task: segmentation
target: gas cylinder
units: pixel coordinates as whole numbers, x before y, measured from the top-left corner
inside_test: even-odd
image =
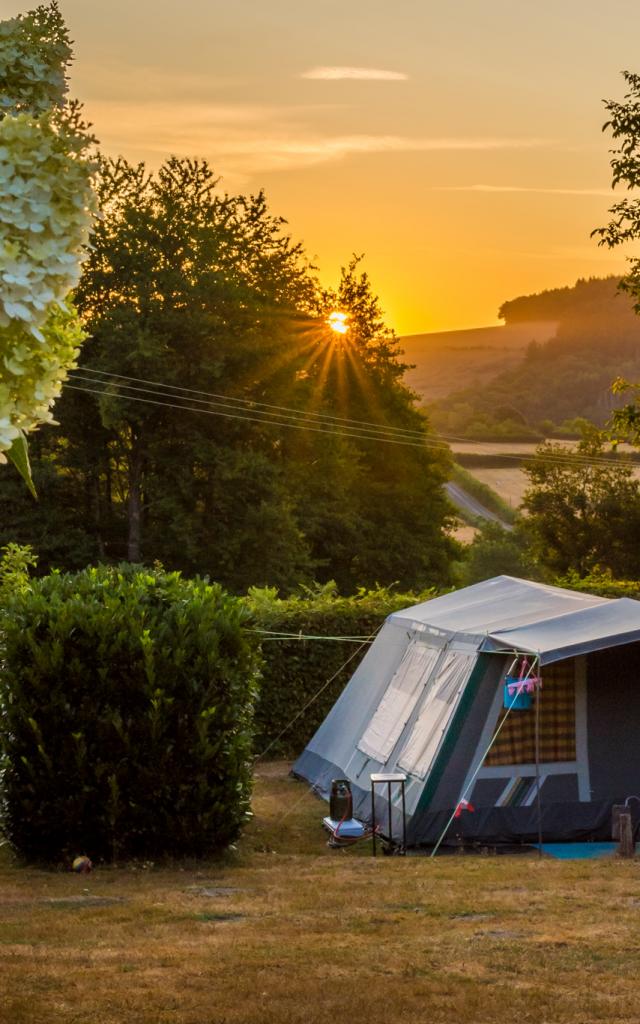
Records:
[[[340,821],[352,818],[352,796],[350,782],[345,779],[336,779],[331,782],[330,801],[330,818],[335,821]]]

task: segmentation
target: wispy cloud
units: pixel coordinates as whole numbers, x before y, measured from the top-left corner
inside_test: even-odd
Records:
[[[500,185],[472,184],[474,185],[450,186],[434,186],[434,191],[468,192],[493,193],[519,193],[570,196],[612,197],[615,193],[610,189],[604,189],[590,188],[586,189],[574,188],[542,187]]]
[[[316,136],[301,133],[290,136],[257,136],[220,140],[220,151],[226,154],[253,158],[260,169],[285,169],[295,166],[306,166],[319,163],[338,161],[354,155],[396,153],[474,151],[483,151],[538,148],[549,144],[547,140],[540,139],[476,138],[431,138],[404,136],[366,134],[356,135]]]
[[[308,69],[299,76],[305,79],[330,81],[345,80],[397,81],[407,81],[409,76],[402,72],[383,69],[342,66],[322,66]]]
[[[315,107],[232,103],[132,101],[95,99],[87,103],[87,112],[106,152],[123,154],[133,160],[144,159],[155,165],[168,154],[206,156],[229,186],[239,184],[260,173],[301,169],[324,163],[333,163],[362,155],[470,151],[529,150],[553,145],[552,141],[540,138],[478,137],[432,137],[366,133],[338,134],[314,130],[309,122],[317,112]]]

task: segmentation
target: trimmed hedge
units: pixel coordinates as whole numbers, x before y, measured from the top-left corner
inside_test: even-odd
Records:
[[[564,576],[558,578],[554,581],[555,585],[566,588],[609,598],[618,598],[625,597],[635,599],[640,599],[640,581],[634,580],[619,580],[615,579],[605,572],[600,573],[596,572],[581,578],[576,572],[570,572]]]
[[[31,860],[56,861],[80,853],[104,860],[172,855],[207,855],[228,845],[237,837],[248,812],[250,798],[252,719],[258,661],[256,637],[244,629],[249,615],[243,603],[201,580],[186,582],[178,574],[124,567],[103,567],[69,575],[53,575],[33,582],[29,590],[10,599],[4,618],[4,662],[0,671],[3,772],[4,830],[16,850]]]
[[[368,649],[369,644],[351,643],[327,640],[276,639],[264,634],[262,640],[263,670],[255,721],[256,730],[255,749],[258,756],[294,758],[302,751],[328,713]],[[337,597],[334,585],[330,584],[320,590],[281,600],[274,589],[251,590],[246,600],[257,628],[271,631],[323,637],[369,637],[379,629],[388,615],[397,610],[436,596],[436,591],[431,589],[419,594],[394,593],[387,589],[362,590],[352,597]],[[336,677],[290,727],[285,728],[336,672]]]

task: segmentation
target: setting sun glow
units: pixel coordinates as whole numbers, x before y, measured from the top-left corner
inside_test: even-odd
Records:
[[[347,322],[347,314],[339,311],[334,311],[329,316],[327,320],[328,326],[335,332],[339,334],[345,334],[349,330],[349,326]]]

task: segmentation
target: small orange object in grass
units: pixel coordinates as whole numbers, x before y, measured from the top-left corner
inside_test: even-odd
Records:
[[[83,855],[75,858],[72,864],[72,870],[75,872],[85,874],[91,872],[93,865],[89,857]]]

